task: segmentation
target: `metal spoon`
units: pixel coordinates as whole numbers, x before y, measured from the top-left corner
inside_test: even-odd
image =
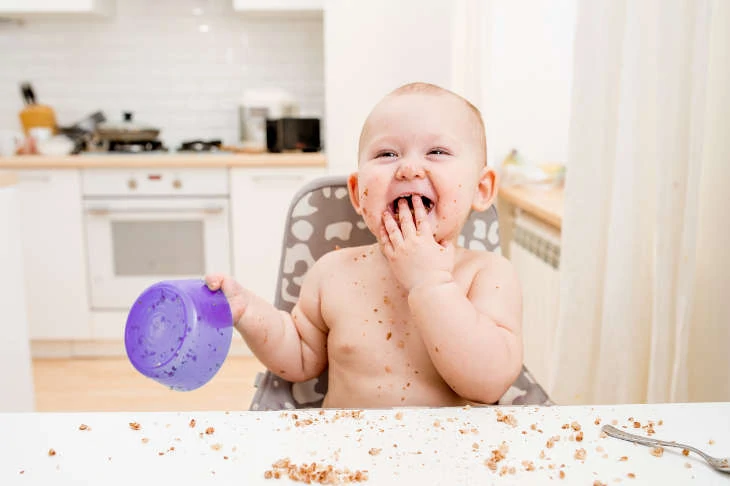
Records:
[[[626,432],[610,425],[603,425],[602,431],[612,437],[649,446],[658,446],[671,447],[689,450],[699,455],[709,464],[714,468],[725,473],[730,473],[730,458],[715,458],[696,448],[691,446],[675,442],[670,442],[637,435]]]

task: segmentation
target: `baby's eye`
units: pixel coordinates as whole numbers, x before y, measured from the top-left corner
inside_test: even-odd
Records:
[[[388,158],[395,157],[397,156],[395,152],[391,151],[380,151],[376,156],[376,158]]]
[[[447,155],[449,154],[448,151],[442,148],[434,148],[429,151],[429,155]]]

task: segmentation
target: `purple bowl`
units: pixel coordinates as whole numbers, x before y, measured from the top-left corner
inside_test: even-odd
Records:
[[[202,279],[165,281],[154,284],[143,292],[132,306],[127,319],[125,331],[125,345],[128,358],[134,367],[142,374],[174,390],[185,391],[196,389],[208,382],[219,370],[227,355],[231,344],[233,327],[231,310],[224,294],[220,291],[212,292]]]

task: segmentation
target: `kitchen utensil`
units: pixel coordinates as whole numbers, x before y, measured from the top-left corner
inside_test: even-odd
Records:
[[[61,156],[71,154],[74,150],[76,143],[71,139],[64,135],[57,135],[46,139],[37,141],[37,150],[39,154],[49,156]]]
[[[146,289],[138,298],[129,312],[125,330],[125,345],[127,354],[133,366],[141,373],[174,390],[185,391],[196,389],[208,382],[217,372],[227,356],[232,338],[232,314],[226,298],[220,290],[215,292],[210,291],[202,279],[162,281]]]
[[[240,139],[243,146],[254,149],[258,148],[265,149],[267,140],[266,133],[266,119],[299,116],[299,107],[293,95],[283,90],[272,88],[270,89],[251,89],[244,92],[239,109],[239,119]]]
[[[158,128],[138,123],[134,121],[132,112],[124,112],[122,122],[104,122],[97,124],[95,132],[97,137],[102,140],[125,142],[139,142],[156,140],[160,132]]]
[[[615,438],[648,446],[659,447],[657,446],[685,449],[699,455],[709,464],[714,468],[725,473],[730,473],[730,458],[715,458],[694,447],[684,444],[645,437],[626,432],[610,425],[604,425],[601,430],[608,435]]]
[[[54,110],[49,106],[37,103],[34,91],[30,83],[21,83],[21,92],[26,105],[19,113],[21,124],[26,135],[29,135],[31,129],[41,127],[49,128],[54,135],[56,132],[56,118]]]

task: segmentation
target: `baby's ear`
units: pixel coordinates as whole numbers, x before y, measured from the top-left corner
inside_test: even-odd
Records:
[[[354,209],[356,213],[360,215],[362,214],[361,210],[359,190],[359,182],[357,173],[352,173],[348,178],[348,189],[350,200]]]
[[[477,189],[474,196],[472,204],[472,209],[476,211],[484,211],[492,204],[497,193],[497,174],[495,170],[485,165],[480,174]]]

